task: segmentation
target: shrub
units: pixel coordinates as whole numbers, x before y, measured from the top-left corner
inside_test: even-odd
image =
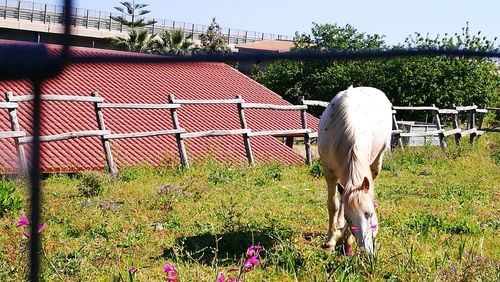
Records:
[[[77,188],[81,196],[88,197],[95,197],[101,195],[103,190],[103,186],[102,182],[98,177],[98,175],[94,174],[81,174],[79,178],[79,182],[77,186]]]
[[[322,164],[320,159],[314,159],[311,166],[310,166],[309,170],[309,174],[315,177],[321,177],[323,174],[323,169]]]
[[[0,180],[0,219],[5,214],[9,212],[14,212],[20,210],[21,206],[21,201],[19,197],[15,194],[15,187],[13,183]]]

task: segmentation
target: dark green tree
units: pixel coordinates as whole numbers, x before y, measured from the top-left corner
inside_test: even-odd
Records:
[[[154,24],[156,22],[151,20],[147,22],[142,16],[146,15],[151,11],[144,9],[150,5],[148,4],[136,4],[135,1],[129,2],[125,1],[120,3],[123,7],[117,6],[113,8],[125,14],[132,19],[128,20],[126,16],[111,17],[116,21],[129,28],[139,28]]]
[[[493,61],[483,58],[470,58],[434,56],[430,57],[399,58],[386,59],[299,61],[284,61],[273,63],[265,70],[255,74],[254,78],[293,103],[297,102],[297,96],[304,96],[309,99],[329,101],[340,91],[344,90],[350,86],[371,86],[383,90],[394,105],[426,105],[435,104],[440,107],[448,107],[453,103],[459,105],[481,104],[496,105],[500,104],[500,69]],[[388,48],[385,44],[382,36],[361,33],[349,25],[342,27],[335,25],[322,25],[314,24],[311,35],[296,35],[296,50],[308,48],[335,50],[358,50]],[[405,42],[390,48],[464,48],[484,50],[496,50],[496,39],[489,40],[479,34],[471,34],[467,24],[460,34],[433,37],[425,36],[417,33],[407,38]],[[316,114],[320,113],[322,109],[317,109]]]
[[[217,23],[215,18],[212,18],[212,22],[208,28],[206,32],[201,34],[200,37],[201,44],[200,49],[202,52],[213,53],[227,53],[231,51],[227,43],[226,36],[222,34],[222,30],[218,23]]]

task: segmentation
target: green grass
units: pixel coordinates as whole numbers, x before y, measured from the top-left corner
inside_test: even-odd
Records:
[[[163,281],[162,267],[164,263],[176,264],[181,281],[214,281],[217,273],[234,267],[251,243],[264,245],[262,265],[246,276],[248,281],[498,281],[500,277],[500,216],[499,135],[489,135],[481,138],[475,146],[451,147],[445,152],[433,147],[397,150],[388,155],[376,185],[380,231],[377,238],[379,251],[376,257],[344,256],[340,249],[335,253],[326,253],[321,249],[327,225],[326,190],[318,164],[312,170],[305,166],[259,165],[252,168],[236,165],[219,165],[209,161],[195,165],[188,171],[172,169],[131,168],[124,171],[120,180],[112,179],[104,173],[72,176],[52,175],[43,181],[43,220],[48,226],[42,233],[46,257],[42,257],[43,281],[127,281],[127,271],[132,265],[138,268],[135,281]],[[18,212],[8,212],[0,220],[0,281],[21,281],[26,277],[27,243],[16,226]],[[16,187],[15,195],[23,200],[22,211],[28,214],[26,184],[24,180],[0,180]]]

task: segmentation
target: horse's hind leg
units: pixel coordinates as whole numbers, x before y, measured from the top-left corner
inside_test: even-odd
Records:
[[[339,197],[337,195],[337,183],[338,179],[332,171],[327,167],[323,165],[323,170],[327,185],[328,192],[327,205],[329,217],[329,222],[328,226],[327,239],[323,247],[328,250],[333,250],[335,247],[337,241],[342,235],[339,224],[339,220],[343,220],[343,214],[341,213],[341,209]]]

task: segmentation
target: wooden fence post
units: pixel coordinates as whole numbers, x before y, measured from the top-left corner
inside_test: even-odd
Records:
[[[182,167],[185,168],[189,168],[189,164],[185,147],[184,141],[181,135],[181,133],[176,133],[175,135],[180,159]],[[181,129],[180,125],[176,110],[175,108],[174,108],[170,110],[174,129]],[[168,99],[169,103],[175,103],[175,97],[173,94],[169,94]]]
[[[243,140],[245,148],[247,158],[249,165],[253,165],[254,161],[253,154],[251,146],[250,139],[248,135],[248,133],[243,133]],[[237,104],[239,116],[241,127],[241,129],[247,129],[247,124],[245,114],[242,105],[245,102],[241,102]],[[242,99],[242,95],[237,95],[236,99]]]
[[[108,168],[111,174],[116,177],[118,175],[118,171],[116,166],[114,162],[111,148],[109,140],[107,139],[102,135],[101,140],[106,157],[106,161],[108,166]],[[100,130],[106,130],[105,122],[104,117],[102,110],[98,107],[98,103],[94,101],[94,108],[96,116],[99,131]],[[95,97],[99,97],[99,93],[96,91],[91,93],[91,96]]]
[[[23,174],[27,172],[27,163],[25,151],[23,146],[19,141],[19,137],[15,138],[14,139],[18,158],[19,172],[21,174]],[[11,124],[11,129],[14,131],[21,131],[17,114],[17,109],[8,109],[10,122]],[[10,91],[6,91],[5,94],[6,101],[9,103],[14,94]]]
[[[458,113],[458,110],[457,113],[452,114],[452,125],[454,129],[460,129]],[[461,133],[459,132],[458,132],[454,134],[455,138],[455,142],[457,146],[460,146]],[[457,106],[454,104],[453,103],[451,109],[457,110]]]
[[[479,114],[478,121],[478,128],[476,129],[481,130],[482,130],[483,123],[484,119],[484,114],[486,110],[485,105],[486,104],[480,104],[479,109],[482,110],[477,113]]]
[[[475,127],[475,109],[471,109],[469,112],[469,117],[470,129],[474,129]],[[474,145],[474,140],[477,135],[477,133],[476,132],[472,132],[470,135],[470,144]],[[472,105],[473,106],[475,106],[474,102]]]
[[[312,156],[310,143],[310,139],[309,132],[304,133],[304,142],[306,157],[306,164],[311,166],[312,162]],[[301,117],[302,129],[308,129],[307,118],[307,113],[306,109],[302,109],[304,110],[301,110]],[[299,105],[304,105],[304,96],[300,96],[299,99]]]
[[[397,146],[402,149],[403,148],[403,144],[401,136],[399,127],[397,123],[396,116],[396,110],[392,109],[392,116],[393,130],[395,130],[395,134],[394,134],[397,141]]]
[[[432,112],[434,121],[436,125],[437,130],[443,130],[439,115],[439,110],[433,110]],[[439,139],[441,148],[443,148],[443,149],[447,147],[447,145],[444,139],[444,134],[445,133],[441,132],[439,134]],[[436,107],[435,104],[432,104],[432,107]]]

